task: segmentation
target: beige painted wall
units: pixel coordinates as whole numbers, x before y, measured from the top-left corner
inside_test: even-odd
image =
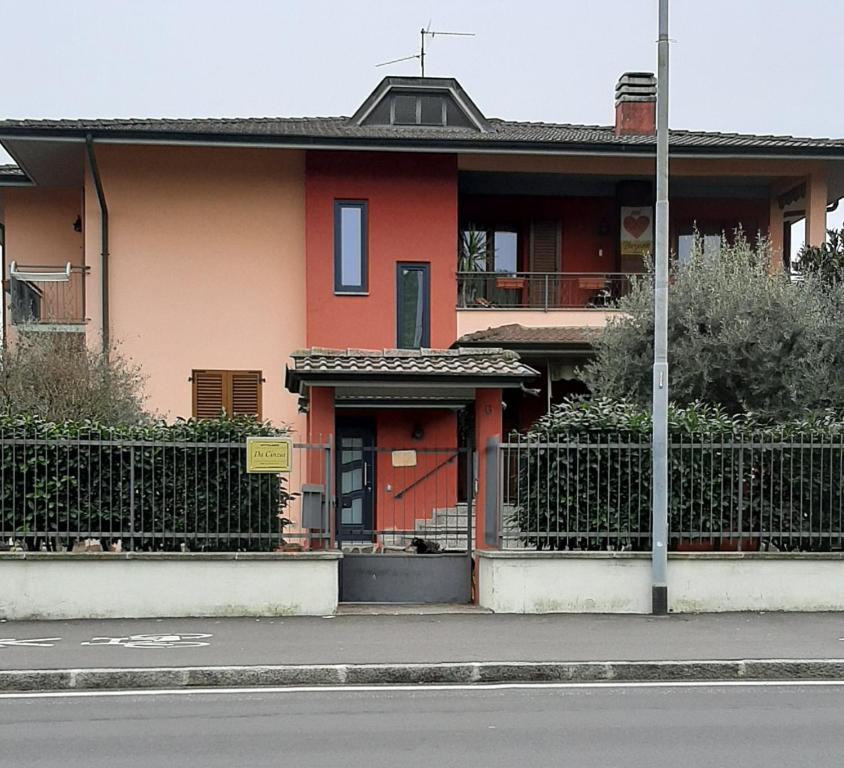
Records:
[[[81,190],[72,188],[8,188],[3,191],[6,229],[6,272],[3,279],[8,279],[8,269],[11,261],[30,266],[62,266],[70,261],[75,267],[84,265],[83,236],[73,228],[74,221],[82,212],[82,199]]]
[[[192,402],[191,369],[260,369],[263,373],[263,417],[305,429],[294,396],[284,390],[284,367],[291,350],[305,345],[304,152],[294,151],[95,145],[110,218],[110,332],[126,354],[141,364],[148,378],[149,405],[165,417],[191,416]],[[86,178],[86,241],[91,269],[89,288],[90,341],[95,344],[100,334],[100,240],[99,211],[92,183]]]

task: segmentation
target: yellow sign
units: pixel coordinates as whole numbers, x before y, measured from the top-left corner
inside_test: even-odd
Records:
[[[292,440],[282,437],[247,437],[246,445],[247,453],[247,473],[286,473],[291,471],[292,465],[292,452],[293,447]]]

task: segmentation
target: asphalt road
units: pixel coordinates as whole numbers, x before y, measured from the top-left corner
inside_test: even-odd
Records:
[[[627,687],[410,690],[225,693],[27,698],[0,697],[0,764],[5,768],[152,768],[157,766],[227,768],[291,765],[297,768],[348,766],[423,768],[471,767],[590,766],[637,768],[728,766],[776,768],[780,766],[840,766],[844,749],[844,686]]]
[[[555,661],[785,658],[844,658],[844,614],[735,614],[679,615],[669,617],[586,615],[435,615],[304,617],[265,619],[196,619],[0,622],[0,669],[55,669],[100,667],[191,666],[472,661]],[[205,634],[197,646],[175,642],[152,648],[129,640],[135,635]]]

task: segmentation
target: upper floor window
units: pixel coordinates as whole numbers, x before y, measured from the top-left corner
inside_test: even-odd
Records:
[[[519,240],[517,231],[513,228],[502,227],[480,228],[471,227],[464,230],[462,236],[462,251],[459,271],[475,271],[513,273],[518,272],[519,252]]]
[[[338,201],[334,205],[334,289],[336,293],[366,293],[368,289],[368,274],[367,233],[368,207],[366,201]]]
[[[430,280],[429,263],[399,263],[397,267],[397,347],[401,349],[415,349],[430,346]]]

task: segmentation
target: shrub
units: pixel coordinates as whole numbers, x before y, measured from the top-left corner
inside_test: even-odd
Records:
[[[19,335],[0,356],[0,413],[37,416],[52,421],[79,421],[87,419],[108,424],[136,424],[150,421],[144,409],[143,376],[139,368],[121,354],[119,348],[114,348],[107,354],[87,347],[84,338],[72,333],[31,333]]]
[[[844,496],[844,422],[832,413],[776,424],[752,415],[731,416],[719,407],[697,403],[685,408],[672,406],[669,411],[669,520],[673,546],[690,539],[718,541],[730,549],[740,537],[744,548],[758,548],[761,543],[783,549],[830,549],[842,547]],[[513,436],[519,447],[510,449],[505,488],[519,489],[504,499],[511,511],[509,523],[523,543],[541,549],[649,548],[651,524],[651,420],[648,412],[632,402],[601,399],[590,402],[570,401],[557,406],[524,436]]]
[[[798,272],[804,275],[812,275],[829,284],[838,284],[844,279],[844,229],[839,230],[828,230],[826,241],[820,246],[811,246],[804,244],[799,251],[795,267]]]
[[[271,549],[280,536],[276,519],[291,499],[284,477],[246,474],[243,444],[248,436],[281,434],[281,430],[246,417],[115,427],[92,421],[50,423],[39,416],[0,416],[0,528],[3,536],[25,539],[31,547],[43,542],[52,549],[63,549],[75,540],[90,537],[110,540],[131,538],[130,547],[143,550],[178,549],[184,543],[190,550]]]

